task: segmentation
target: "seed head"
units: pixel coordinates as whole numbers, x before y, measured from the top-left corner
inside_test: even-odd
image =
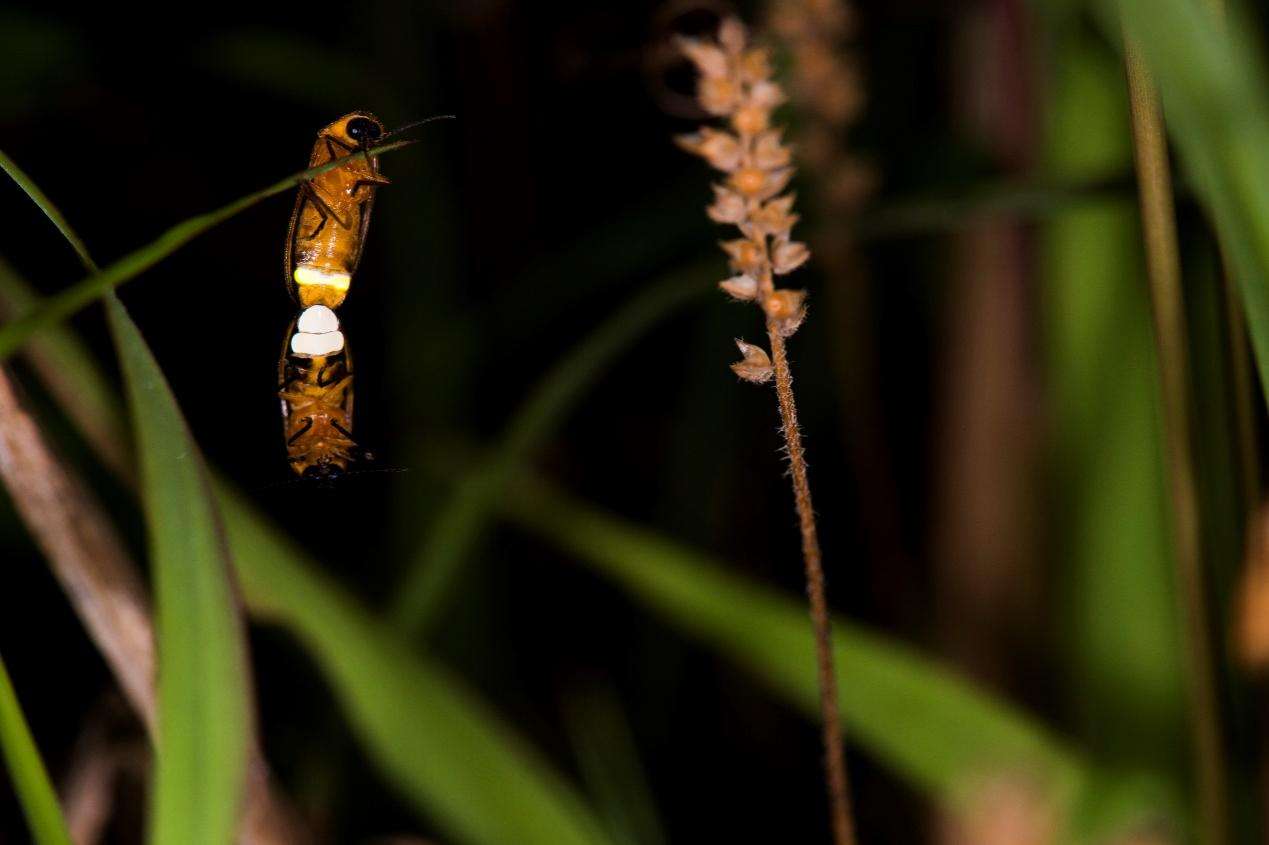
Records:
[[[723,291],[736,300],[753,301],[763,309],[769,329],[784,337],[792,335],[805,317],[805,291],[775,288],[774,277],[792,272],[807,261],[811,255],[805,243],[792,240],[792,230],[798,219],[792,194],[784,194],[794,174],[791,152],[782,140],[782,130],[772,124],[772,112],[786,100],[782,88],[771,79],[772,69],[768,50],[750,45],[744,26],[730,18],[722,23],[715,42],[682,38],[680,47],[699,72],[698,99],[707,112],[726,120],[729,130],[708,126],[677,139],[681,147],[705,159],[711,166],[728,174],[723,184],[714,184],[714,203],[707,208],[707,215],[716,222],[736,226],[742,237],[721,242],[734,275],[719,284]],[[738,341],[744,359],[732,368],[748,381],[763,382],[771,377],[771,363],[765,350]]]

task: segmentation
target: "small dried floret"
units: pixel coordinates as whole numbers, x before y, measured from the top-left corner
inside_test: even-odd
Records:
[[[721,22],[719,32],[719,42],[724,49],[731,54],[738,55],[744,50],[747,39],[747,32],[743,23],[738,18],[728,17]]]
[[[753,275],[759,274],[764,264],[764,256],[762,248],[751,240],[747,239],[738,239],[724,242],[720,244],[729,257],[732,269],[738,272]]]
[[[760,347],[737,339],[736,343],[743,357],[742,360],[731,365],[732,370],[741,378],[754,383],[763,383],[769,381],[773,374],[773,367],[768,353]]]
[[[740,193],[751,198],[760,196],[764,191],[768,183],[768,173],[761,168],[750,166],[745,166],[732,173],[730,184]]]
[[[794,171],[793,167],[785,167],[767,171],[764,185],[758,195],[759,199],[766,200],[784,191],[793,177]]]
[[[707,208],[707,214],[714,221],[720,223],[739,224],[745,219],[747,212],[747,204],[741,195],[723,186],[715,184],[713,188],[715,195],[715,202]]]
[[[779,289],[772,292],[762,303],[770,324],[782,337],[788,337],[795,333],[805,318],[806,312],[805,302],[806,290]]]
[[[753,147],[753,163],[761,168],[770,170],[787,166],[791,160],[791,153],[781,142],[781,130],[773,129],[762,133],[755,139]]]
[[[769,111],[785,102],[785,96],[782,88],[776,83],[769,80],[765,80],[756,83],[751,87],[749,102],[753,105]]]
[[[741,97],[741,89],[735,80],[725,77],[702,77],[698,86],[698,99],[702,107],[711,114],[719,116],[727,116],[739,104]]]
[[[745,301],[756,299],[758,292],[758,280],[752,276],[743,274],[727,279],[719,283],[719,287],[734,299]]]
[[[799,218],[791,212],[794,196],[790,194],[773,199],[759,207],[752,217],[753,223],[763,234],[787,240],[791,230]]]
[[[696,67],[702,76],[709,78],[717,78],[729,76],[729,65],[726,53],[721,48],[698,39],[686,38],[679,38],[677,42],[680,50]]]
[[[684,149],[702,157],[712,166],[725,172],[730,172],[738,167],[743,157],[743,149],[738,138],[727,132],[704,126],[700,131],[677,136],[675,140]]]
[[[777,242],[772,253],[772,266],[773,272],[779,275],[787,274],[798,268],[810,258],[810,251],[806,244],[802,242],[782,240]]]
[[[758,135],[769,127],[769,109],[751,103],[736,110],[732,116],[732,125],[742,137]]]

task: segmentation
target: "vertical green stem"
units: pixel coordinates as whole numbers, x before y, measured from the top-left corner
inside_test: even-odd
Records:
[[[1226,786],[1215,673],[1209,645],[1209,630],[1200,547],[1200,525],[1188,410],[1187,348],[1176,225],[1165,135],[1158,101],[1150,74],[1130,41],[1125,51],[1137,175],[1139,183],[1141,213],[1161,385],[1165,455],[1170,487],[1176,564],[1185,624],[1189,696],[1198,782],[1201,841],[1207,845],[1223,845],[1227,840]]]

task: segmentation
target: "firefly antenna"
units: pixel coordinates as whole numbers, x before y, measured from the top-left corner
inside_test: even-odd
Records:
[[[444,114],[440,115],[436,115],[404,125],[384,134],[377,140],[381,141],[385,139],[402,133],[417,127],[434,121],[448,119],[455,119],[458,117],[453,114]]]

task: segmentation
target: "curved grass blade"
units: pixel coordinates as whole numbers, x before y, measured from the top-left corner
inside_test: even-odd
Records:
[[[85,438],[108,467],[122,478],[131,478],[132,464],[126,449],[125,424],[111,387],[92,360],[84,344],[71,332],[57,332],[37,337],[27,347],[27,356],[52,394],[79,426]],[[90,274],[99,270],[82,240],[69,224],[56,206],[30,177],[9,157],[0,150],[0,166],[45,214],[76,253],[81,263]],[[8,321],[20,314],[34,310],[40,302],[36,293],[6,262],[0,261],[0,317]]]
[[[22,712],[4,662],[0,659],[0,752],[3,756],[34,842],[38,845],[70,845],[71,840],[49,777]]]
[[[541,483],[520,487],[502,501],[513,521],[574,554],[677,627],[750,669],[776,693],[813,719],[818,717],[819,703],[811,628],[799,603],[727,571],[719,565],[668,540],[570,500]],[[1082,762],[1036,726],[930,663],[843,620],[834,619],[834,651],[839,662],[850,667],[851,683],[842,686],[841,714],[852,738],[914,783],[953,801],[978,778],[999,771],[1023,771],[1064,797],[1069,796],[1087,775]]]
[[[667,840],[626,713],[615,689],[605,685],[589,684],[577,687],[565,701],[566,725],[585,785],[608,822],[608,827],[624,845],[663,845]]]
[[[113,387],[96,364],[89,349],[73,332],[59,328],[38,334],[23,348],[24,355],[56,402],[73,421],[88,444],[106,466],[120,478],[130,479],[134,470],[127,446],[126,424]],[[0,260],[0,321],[35,306],[38,296],[7,262]]]
[[[27,194],[34,203],[43,211],[76,253],[85,269],[95,274],[99,269],[89,254],[83,241],[72,228],[58,209],[31,178],[4,152],[0,150],[0,166]]]
[[[1119,42],[1117,10],[1122,12],[1122,25],[1142,51],[1163,97],[1171,132],[1199,196],[1212,215],[1223,248],[1227,250],[1239,282],[1262,386],[1269,396],[1269,191],[1269,108],[1263,95],[1269,80],[1262,56],[1248,34],[1258,30],[1243,18],[1242,9],[1231,9],[1230,20],[1223,23],[1212,10],[1193,0],[1124,0],[1115,4],[1102,3],[1103,20],[1113,42]]]
[[[327,679],[367,751],[401,793],[416,809],[437,821],[455,840],[480,845],[599,845],[610,842],[596,818],[571,787],[475,695],[439,665],[410,651],[407,644],[317,573],[296,548],[224,484],[220,484],[219,496],[244,595],[254,614],[287,627],[307,649]]]
[[[423,635],[435,621],[457,573],[479,539],[510,479],[560,424],[580,396],[621,352],[667,315],[713,288],[699,284],[701,278],[712,279],[713,269],[696,264],[653,285],[603,323],[544,376],[510,420],[497,447],[481,466],[465,476],[439,516],[434,520],[422,549],[410,565],[391,611],[395,624],[414,638]]]
[[[200,454],[156,361],[118,299],[112,295],[107,302],[108,318],[121,363],[135,430],[155,592],[159,719],[150,825],[150,842],[222,845],[234,841],[242,805],[251,737],[248,670],[244,632],[231,586],[229,554]]]
[[[207,230],[261,201],[296,186],[301,182],[341,165],[345,160],[363,154],[355,153],[298,173],[210,212],[189,219],[170,228],[154,241],[128,254],[101,270],[41,302],[37,307],[0,327],[0,360],[7,358],[34,333],[73,314],[124,282],[138,275]],[[380,155],[411,145],[414,141],[404,140],[383,145],[368,151],[372,155]],[[59,218],[50,213],[50,217],[62,228]],[[47,214],[49,207],[41,203]]]
[[[849,738],[912,783],[954,809],[963,807],[983,782],[997,776],[1018,777],[1044,790],[1060,814],[1063,831],[1054,842],[1102,843],[1146,825],[1184,818],[1176,784],[1147,772],[1103,771],[1018,713],[916,653],[840,619],[833,620],[835,660],[850,667],[852,681],[841,688],[841,716]],[[812,635],[802,604],[761,586],[678,544],[574,501],[545,484],[519,479],[502,501],[504,513],[516,523],[574,555],[683,632],[747,668],[775,694],[813,720],[820,715]]]

